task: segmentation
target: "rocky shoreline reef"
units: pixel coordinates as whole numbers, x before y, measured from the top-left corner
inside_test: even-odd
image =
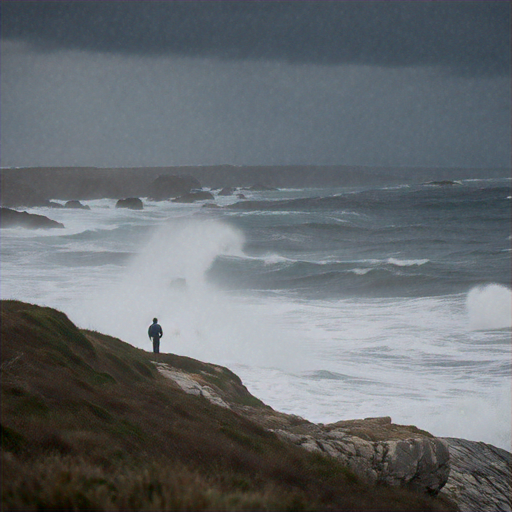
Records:
[[[341,421],[325,425],[274,410],[249,393],[239,378],[227,368],[172,354],[155,354],[136,348],[115,338],[76,327],[64,314],[56,310],[15,301],[1,301],[2,510],[312,510],[510,511],[511,453],[483,443],[434,436],[413,426],[395,425],[390,418],[372,418]]]
[[[368,184],[381,184],[428,183],[440,185],[455,184],[462,178],[480,177],[482,171],[477,169],[387,168],[378,168],[351,166],[317,166],[313,165],[257,166],[212,165],[208,166],[180,166],[121,168],[63,167],[0,168],[1,190],[1,204],[5,207],[35,207],[39,206],[60,207],[51,200],[74,201],[107,198],[119,200],[146,197],[157,201],[175,199],[203,188],[218,190],[220,195],[233,193],[237,187],[242,190],[271,190],[277,188],[335,187]],[[487,169],[485,174],[503,177],[509,177],[510,169]],[[188,196],[183,201],[201,199]]]

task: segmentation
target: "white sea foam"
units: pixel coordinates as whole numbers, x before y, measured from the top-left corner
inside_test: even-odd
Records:
[[[409,184],[402,184],[398,185],[385,187],[383,187],[383,190],[394,190],[407,189],[411,187],[411,185]]]
[[[403,260],[395,258],[390,257],[385,262],[393,265],[402,267],[403,266],[420,266],[425,264],[429,262],[431,260],[427,259],[421,259]]]
[[[275,254],[268,254],[263,257],[263,262],[264,260],[265,265],[273,265],[281,263],[293,263],[297,261],[292,259],[288,258]]]
[[[507,450],[512,450],[511,422],[512,412],[511,387],[508,382],[494,389],[494,392],[482,394],[477,392],[461,396],[449,404],[445,404],[438,407],[429,414],[425,414],[425,410],[416,412],[423,428],[438,436],[461,438],[489,443]]]
[[[300,415],[312,421],[327,423],[344,419],[391,415],[396,423],[415,424],[440,436],[452,436],[488,442],[510,450],[510,395],[501,389],[510,386],[508,377],[494,389],[499,380],[493,372],[497,361],[504,367],[510,359],[510,350],[497,339],[491,356],[483,357],[482,348],[493,343],[485,333],[475,333],[469,340],[462,294],[447,297],[430,297],[411,299],[382,300],[378,299],[333,301],[283,302],[275,301],[268,307],[278,315],[295,344],[305,356],[299,373],[282,370],[275,363],[271,368],[252,365],[237,366],[235,370],[254,394],[276,409]],[[486,428],[485,413],[494,423]]]
[[[373,269],[369,268],[354,268],[349,271],[357,275],[364,275],[371,271]]]
[[[77,325],[110,334],[145,350],[152,350],[146,329],[156,315],[163,326],[162,350],[224,365],[237,372],[253,394],[278,410],[300,415],[312,421],[328,422],[361,417],[390,415],[396,423],[414,424],[437,435],[463,437],[510,449],[510,366],[510,288],[496,285],[479,287],[470,292],[431,297],[397,298],[310,300],[282,292],[222,292],[207,282],[208,268],[218,256],[235,259],[237,273],[244,259],[253,259],[243,252],[244,234],[214,217],[233,217],[246,226],[267,224],[270,215],[289,216],[295,212],[269,212],[212,211],[211,218],[197,205],[182,205],[170,202],[148,203],[143,212],[115,209],[113,200],[91,203],[92,210],[34,210],[66,224],[66,230],[32,231],[2,230],[2,298],[15,298],[62,309]],[[362,251],[354,255],[323,251],[279,254],[279,244],[264,247],[268,253],[255,259],[280,266],[300,261],[346,263],[353,273],[362,273],[390,265],[419,267],[429,261],[415,257],[417,253]],[[102,249],[135,254],[127,267],[107,265],[87,266],[81,260],[73,267],[64,267],[53,255],[56,250],[95,251]],[[230,279],[225,265],[222,269],[223,278]],[[65,236],[90,230],[82,236]],[[269,237],[280,230],[269,230]]]
[[[473,288],[468,294],[466,304],[470,328],[476,330],[510,329],[512,326],[512,291],[508,288],[504,286],[496,284],[490,284],[485,286]]]

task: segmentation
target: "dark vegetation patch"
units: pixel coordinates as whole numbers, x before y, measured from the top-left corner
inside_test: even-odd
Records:
[[[1,445],[2,451],[4,450],[16,453],[20,451],[25,443],[25,438],[13,429],[4,426],[0,424]]]
[[[1,301],[1,367],[2,509],[14,511],[47,510],[222,510],[245,511],[268,510],[308,511],[331,510],[441,511],[455,509],[450,503],[402,490],[369,486],[336,461],[282,442],[272,433],[239,414],[211,404],[205,398],[186,394],[158,372],[154,363],[155,355],[133,347],[117,339],[94,332],[80,330],[61,312],[13,301]],[[158,361],[202,379],[240,404],[249,403],[255,407],[268,407],[249,394],[238,377],[227,369],[171,354],[159,354]]]

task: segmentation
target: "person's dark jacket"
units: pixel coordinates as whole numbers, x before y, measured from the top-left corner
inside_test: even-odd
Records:
[[[151,338],[160,338],[163,336],[163,332],[161,327],[158,323],[154,323],[149,327],[148,332],[148,336]]]

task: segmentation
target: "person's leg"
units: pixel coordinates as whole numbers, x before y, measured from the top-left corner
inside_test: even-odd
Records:
[[[160,342],[158,338],[153,338],[153,349],[154,353],[159,353],[159,346]]]

